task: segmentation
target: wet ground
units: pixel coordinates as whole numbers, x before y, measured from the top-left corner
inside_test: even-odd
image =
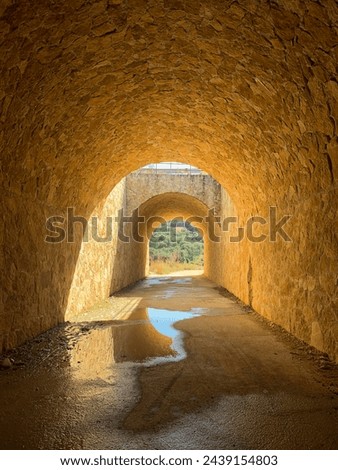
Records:
[[[13,368],[0,370],[0,445],[2,449],[304,449],[336,449],[338,445],[338,369],[326,357],[296,340],[279,328],[269,324],[226,292],[201,276],[193,276],[185,274],[148,279],[104,302],[70,322],[44,334],[10,354],[14,362]]]

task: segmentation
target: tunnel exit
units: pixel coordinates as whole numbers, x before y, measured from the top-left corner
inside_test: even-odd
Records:
[[[177,219],[164,223],[154,231],[149,241],[149,274],[166,274],[177,271],[186,270],[199,270],[203,273],[204,261],[204,246],[203,233],[182,218],[181,220]]]

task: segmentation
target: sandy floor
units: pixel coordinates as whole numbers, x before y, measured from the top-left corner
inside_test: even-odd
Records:
[[[202,276],[190,272],[150,278],[104,302],[70,322],[46,333],[11,354],[15,362],[13,369],[0,371],[0,445],[2,449],[82,449],[284,449],[332,449],[338,447],[338,369],[326,357],[294,339],[277,327],[273,327]]]

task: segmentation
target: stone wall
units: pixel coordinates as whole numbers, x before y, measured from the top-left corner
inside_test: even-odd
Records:
[[[209,265],[206,269],[206,275],[217,283],[225,287],[266,318],[282,326],[293,334],[320,350],[328,352],[336,362],[338,358],[337,339],[338,328],[337,317],[337,289],[334,285],[336,266],[336,242],[334,234],[334,222],[337,212],[335,204],[326,192],[320,193],[310,199],[300,202],[296,208],[285,205],[285,211],[278,207],[277,221],[287,214],[291,216],[284,228],[291,241],[285,241],[278,234],[275,241],[269,241],[271,223],[269,207],[256,214],[240,215],[226,193],[222,192],[222,206],[221,217],[236,216],[239,223],[233,224],[228,233],[220,232],[221,243],[215,245]],[[256,226],[255,236],[265,235],[267,240],[259,242],[251,241],[245,236],[241,242],[231,242],[230,238],[238,234],[238,227],[245,227],[249,216],[261,215],[267,222],[267,226]],[[318,219],[318,213],[322,213],[322,217]]]
[[[148,200],[157,195],[167,193],[176,193],[187,194],[204,202],[208,208],[215,209],[215,212],[220,212],[221,196],[221,185],[209,175],[205,174],[177,174],[149,172],[138,171],[132,173],[126,177],[126,202],[127,212],[130,213]]]

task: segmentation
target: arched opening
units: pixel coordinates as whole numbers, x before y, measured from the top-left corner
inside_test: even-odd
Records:
[[[206,262],[210,247],[213,243],[208,236],[206,219],[208,216],[210,209],[206,204],[195,197],[182,193],[163,193],[163,194],[152,197],[141,205],[139,209],[139,214],[145,222],[140,224],[140,233],[145,237],[144,250],[147,253],[143,257],[146,261],[146,268],[145,272],[149,273],[149,243],[155,230],[163,224],[173,221],[186,221],[198,229],[202,235],[203,239],[203,254]]]

